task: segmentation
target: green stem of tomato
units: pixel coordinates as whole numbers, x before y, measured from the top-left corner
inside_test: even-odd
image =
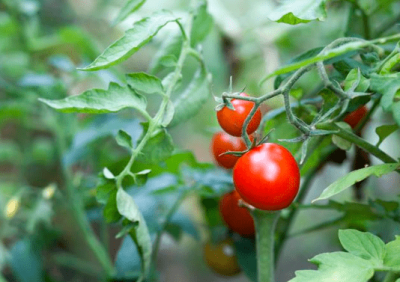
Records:
[[[274,282],[274,238],[276,223],[279,217],[280,212],[272,212],[255,209],[251,211],[254,220],[256,232],[256,242],[257,264],[258,282]]]

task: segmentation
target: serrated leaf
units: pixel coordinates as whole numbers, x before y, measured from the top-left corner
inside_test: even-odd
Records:
[[[389,111],[393,103],[393,99],[396,93],[396,91],[400,89],[400,73],[399,73],[385,75],[371,74],[371,89],[383,95],[381,99],[380,104],[385,111]]]
[[[395,124],[391,125],[384,125],[380,126],[375,129],[376,134],[379,136],[379,140],[376,145],[378,148],[382,142],[389,136],[394,132],[399,129],[399,125]]]
[[[140,8],[145,2],[145,0],[127,0],[127,2],[121,9],[118,15],[114,21],[113,24],[115,25],[126,19],[128,16]]]
[[[396,239],[386,244],[386,254],[384,258],[384,265],[388,267],[393,267],[399,269],[400,269],[400,236],[396,236]]]
[[[129,149],[132,149],[132,138],[127,132],[123,130],[119,130],[116,137],[116,141],[118,144],[119,145],[125,147]]]
[[[195,46],[199,43],[203,41],[210,32],[212,30],[213,24],[213,19],[211,15],[207,12],[207,6],[208,5],[204,4],[198,7],[195,14],[194,18],[193,25],[191,32],[191,46]]]
[[[172,138],[168,132],[164,129],[160,128],[157,133],[150,138],[138,156],[137,161],[150,164],[155,164],[161,161],[165,160],[170,157],[174,148]],[[143,131],[142,135],[139,139],[137,144],[139,144],[148,129],[148,123],[142,123]]]
[[[127,59],[152,39],[158,32],[162,28],[167,24],[178,19],[166,11],[162,11],[154,14],[150,17],[147,17],[135,23],[132,29],[127,30],[124,36],[109,46],[100,56],[95,59],[95,61],[88,66],[80,70],[91,71],[108,68],[109,67]]]
[[[164,94],[165,91],[160,79],[152,75],[142,72],[138,72],[140,73],[131,73],[126,75],[127,79],[127,83],[134,89],[146,93],[151,94],[155,93]]]
[[[348,74],[344,82],[344,90],[347,91],[352,88],[354,88],[353,91],[362,92],[366,92],[370,85],[370,80],[364,77],[361,73],[360,69],[352,69]]]
[[[142,264],[142,275],[139,281],[143,281],[146,277],[149,271],[150,267],[152,249],[152,245],[150,235],[145,221],[136,204],[131,196],[123,190],[124,189],[119,188],[117,194],[116,200],[117,204],[118,212],[132,223],[137,224],[136,228],[131,229],[129,233],[132,239],[136,245],[141,258]]]
[[[140,111],[145,111],[146,109],[147,102],[145,98],[126,86],[121,86],[112,82],[107,90],[98,89],[94,89],[86,91],[80,95],[68,97],[60,100],[56,100],[38,99],[53,108],[62,112],[71,113],[107,113],[116,112],[125,108],[134,108]]]
[[[188,87],[180,94],[174,102],[175,112],[174,116],[169,126],[172,127],[189,119],[196,115],[200,110],[203,104],[209,99],[211,94],[210,89],[209,81],[207,77],[207,73],[205,69],[201,68],[201,69],[197,71]]]
[[[384,164],[372,166],[365,168],[353,171],[349,173],[345,176],[336,181],[330,185],[325,189],[323,191],[320,196],[312,201],[313,202],[329,198],[341,192],[355,184],[357,182],[359,182],[372,175],[375,175],[376,177],[380,177],[385,174],[392,172],[397,169],[400,165],[399,163],[391,163],[387,164]]]
[[[281,2],[281,5],[271,13],[268,16],[270,20],[289,24],[294,25],[302,23],[306,23],[315,20],[323,21],[326,17],[326,11],[325,4],[327,0],[286,0]]]
[[[169,100],[166,108],[165,111],[163,118],[161,122],[161,124],[163,127],[167,127],[170,123],[172,120],[174,116],[175,110],[174,105],[171,100]]]
[[[309,137],[308,139],[305,140],[302,145],[301,150],[301,157],[300,164],[304,164],[303,163],[307,155],[308,145],[310,141]]]
[[[309,261],[317,265],[318,265],[318,270],[303,270],[294,272],[297,276],[288,282],[329,282],[333,281],[348,282],[367,282],[373,276],[374,272],[373,267],[368,260],[365,260],[349,253],[341,252],[335,252],[333,253],[324,253],[316,256]]]
[[[339,239],[344,249],[353,254],[357,256],[370,261],[374,266],[379,267],[382,265],[384,256],[386,255],[385,244],[379,237],[367,232],[362,232],[355,230],[348,229],[346,230],[339,230]]]

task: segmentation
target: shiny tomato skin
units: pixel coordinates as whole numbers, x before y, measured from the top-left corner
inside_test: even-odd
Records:
[[[211,269],[215,272],[221,275],[228,276],[233,276],[241,272],[241,270],[238,264],[236,255],[232,239],[228,238],[219,243],[215,245],[210,242],[207,242],[204,248],[204,257],[206,262]]]
[[[223,196],[220,201],[219,206],[220,213],[224,221],[230,230],[235,232],[244,237],[253,237],[255,233],[255,228],[253,219],[250,213],[247,209],[243,207],[239,207],[238,202],[241,198],[237,191],[235,190],[228,193]]]
[[[212,154],[214,158],[218,165],[224,168],[229,169],[233,168],[235,164],[239,158],[239,156],[229,155],[220,155],[229,151],[233,152],[234,151],[243,151],[247,149],[246,145],[242,138],[232,136],[222,131],[214,134],[211,144],[211,148]],[[250,136],[250,140],[253,141],[254,137]]]
[[[254,103],[250,101],[246,101],[242,100],[232,99],[231,102],[235,110],[232,110],[225,106],[217,112],[217,116],[218,122],[222,129],[230,135],[238,137],[242,135],[242,131],[243,125],[246,119],[253,107]],[[247,129],[247,133],[250,134],[257,130],[257,129],[260,124],[262,116],[260,109],[257,109],[256,113],[250,121]],[[246,94],[241,92],[240,96],[249,96]]]
[[[233,170],[233,181],[236,189],[244,201],[258,209],[271,211],[280,210],[289,206],[297,195],[300,183],[300,172],[296,161],[290,152],[282,146],[274,143],[264,143],[252,149],[241,157],[237,162]]]
[[[367,108],[364,104],[364,106],[360,107],[356,110],[352,112],[345,116],[344,121],[349,124],[352,128],[353,129],[357,126],[362,119],[367,113]]]

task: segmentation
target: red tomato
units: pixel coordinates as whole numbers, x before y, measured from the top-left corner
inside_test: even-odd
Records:
[[[246,208],[238,206],[238,202],[241,198],[239,194],[235,190],[231,192],[226,194],[222,197],[220,201],[219,206],[220,213],[224,221],[229,228],[231,230],[239,234],[244,237],[250,237],[254,236],[255,231],[254,222],[252,217],[250,213]]]
[[[243,151],[247,149],[246,145],[242,138],[234,137],[226,133],[221,131],[214,134],[211,144],[211,150],[214,158],[218,165],[227,169],[232,169],[239,158],[239,156],[229,155],[220,155],[229,151]],[[250,136],[250,140],[253,141],[254,137]]]
[[[236,189],[244,201],[257,208],[263,210],[279,210],[285,208],[290,205],[298,193],[300,181],[300,172],[296,161],[292,155],[287,149],[280,145],[272,143],[264,143],[252,149],[241,157],[237,162],[233,170],[233,180]]]
[[[245,120],[254,106],[253,102],[241,100],[233,99],[232,98],[231,102],[235,110],[232,110],[225,106],[217,112],[217,116],[218,122],[224,131],[233,136],[237,136],[238,137],[242,135],[242,130]],[[262,115],[260,109],[257,109],[256,113],[251,120],[247,128],[247,133],[250,134],[256,130],[260,124]],[[249,96],[246,94],[241,92],[240,96]]]
[[[353,129],[358,125],[361,120],[367,113],[367,108],[365,105],[361,107],[345,116],[344,121],[350,125]]]

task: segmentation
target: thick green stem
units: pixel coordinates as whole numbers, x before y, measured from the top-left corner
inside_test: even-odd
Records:
[[[274,238],[276,223],[279,217],[280,212],[272,212],[255,209],[251,211],[254,220],[256,231],[256,242],[257,264],[258,282],[274,282]]]

